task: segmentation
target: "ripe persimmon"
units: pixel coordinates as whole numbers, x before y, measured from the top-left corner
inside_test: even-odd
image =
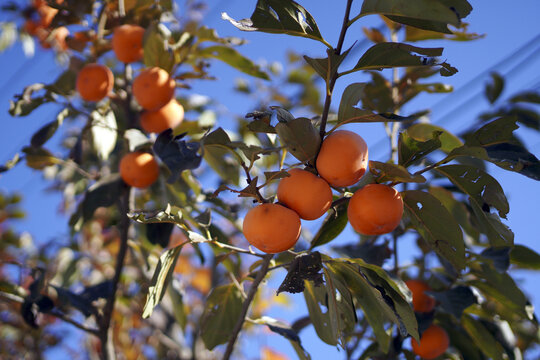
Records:
[[[141,126],[147,133],[160,133],[165,130],[170,128],[174,128],[182,122],[184,117],[184,107],[174,98],[164,106],[155,111],[146,111],[141,114],[140,119]]]
[[[130,63],[138,61],[143,57],[143,38],[145,31],[145,29],[137,25],[126,24],[116,27],[114,30],[112,40],[112,48],[118,60],[124,63]]]
[[[121,159],[119,168],[121,177],[125,183],[133,187],[144,188],[153,184],[157,179],[159,175],[159,166],[153,155],[149,154],[149,153],[137,151],[138,152],[132,152],[125,155]]]
[[[313,220],[318,218],[328,211],[332,202],[332,192],[330,187],[325,180],[308,171],[299,169],[292,169],[287,172],[291,175],[280,180],[277,191],[277,196],[280,203],[293,210],[303,219],[308,220]]]
[[[176,84],[174,79],[170,77],[168,72],[158,67],[152,67],[144,70],[133,80],[133,93],[137,101],[141,107],[147,110],[156,110],[167,104],[173,97]]]
[[[425,291],[430,291],[431,289],[425,282],[418,280],[414,280],[412,279],[405,282],[407,286],[411,290],[412,294],[412,299],[413,307],[416,312],[428,312],[432,311],[435,306],[436,302],[434,298],[425,293]]]
[[[358,232],[365,235],[378,235],[388,233],[394,230],[400,223],[403,213],[403,201],[399,192],[393,188],[389,186],[381,184],[369,184],[354,193],[349,202],[348,209],[348,219],[353,228]]]
[[[364,174],[366,170],[368,162],[368,150],[367,145],[361,136],[353,132],[345,130],[339,130],[332,133],[324,139],[317,157],[316,166],[319,175],[325,179],[331,186],[343,187],[355,184]]]
[[[286,250],[290,248],[295,244],[299,237],[301,228],[300,218],[296,212],[281,205],[266,203],[257,206],[249,210],[244,219],[243,226],[243,231],[244,235],[250,244],[262,251],[268,253],[278,253]]]
[[[109,68],[100,64],[92,63],[84,66],[78,73],[76,84],[76,88],[81,97],[82,98],[87,101],[99,101],[108,95],[112,89],[114,84],[114,78],[113,74]]]
[[[419,344],[415,339],[412,339],[411,343],[413,351],[416,355],[428,360],[437,358],[445,352],[449,346],[449,338],[447,333],[442,327],[433,324],[425,330],[421,335]]]

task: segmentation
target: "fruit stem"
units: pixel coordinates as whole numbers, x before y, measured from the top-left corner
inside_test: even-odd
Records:
[[[224,355],[222,359],[227,360],[231,357],[234,347],[234,345],[245,321],[247,313],[257,291],[259,285],[262,281],[266,275],[268,271],[270,262],[273,257],[273,254],[267,254],[264,258],[261,267],[261,269],[258,273],[252,284],[246,299],[245,300],[242,307],[241,314],[233,330],[232,334],[230,338]]]
[[[330,79],[328,83],[326,96],[322,114],[321,118],[320,133],[321,140],[324,139],[325,132],[329,112],[333,89],[336,81],[338,77],[338,72],[336,68],[335,70],[331,75]],[[345,37],[346,32],[349,26],[349,20],[350,12],[353,0],[348,0],[347,3],[344,17],[338,42],[337,46],[334,50],[335,54],[339,56],[341,53]]]

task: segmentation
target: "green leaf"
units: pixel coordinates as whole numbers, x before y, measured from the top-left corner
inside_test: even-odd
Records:
[[[468,235],[474,239],[478,239],[479,233],[477,229],[472,225],[471,220],[471,214],[469,210],[464,203],[456,200],[451,192],[441,187],[429,187],[428,191],[431,195],[435,196],[454,218],[462,228]]]
[[[201,318],[201,335],[207,349],[211,350],[218,345],[227,342],[241,313],[242,307],[242,296],[238,288],[233,284],[218,286],[212,290],[207,298],[204,312]]]
[[[321,139],[319,131],[317,130],[310,119],[303,117],[299,117],[287,122],[280,121],[275,127],[275,128],[280,140],[292,155],[302,162],[310,162],[315,158],[319,150],[321,143]]]
[[[517,119],[511,115],[506,117],[502,117],[486,124],[472,134],[465,137],[465,144],[469,146],[489,146],[504,143],[513,142],[514,140],[513,131],[520,127],[516,124]]]
[[[151,283],[149,287],[146,302],[144,306],[142,317],[145,318],[150,317],[154,309],[161,301],[164,295],[172,276],[176,262],[183,246],[182,244],[166,251],[160,256]]]
[[[338,121],[336,126],[331,130],[333,131],[339,126],[349,123],[386,122],[394,122],[413,121],[426,114],[423,112],[410,115],[406,117],[390,113],[374,113],[370,110],[366,110],[356,107],[360,100],[364,102],[367,96],[366,92],[370,87],[371,83],[352,83],[344,91],[341,100],[338,112]]]
[[[387,182],[416,183],[423,183],[426,181],[425,177],[419,174],[415,175],[410,174],[404,166],[388,163],[384,163],[376,161],[370,160],[369,163],[369,169],[376,179],[377,183]]]
[[[391,337],[386,331],[384,326],[387,321],[397,322],[396,316],[392,310],[384,300],[380,292],[370,285],[358,270],[351,264],[340,262],[327,263],[328,270],[337,278],[347,285],[350,290],[352,295],[356,300],[357,304],[361,307],[368,322],[372,329],[381,349],[387,354],[390,346]]]
[[[115,116],[113,111],[109,110],[103,115],[97,111],[93,111],[91,114],[92,118],[91,132],[92,138],[92,145],[99,158],[104,161],[108,159],[110,155],[116,146],[118,134],[117,124]]]
[[[510,253],[510,260],[512,264],[519,268],[526,269],[536,270],[540,270],[540,255],[535,251],[523,245],[514,245]]]
[[[458,27],[460,24],[460,18],[467,16],[472,8],[467,2],[462,0],[456,1],[420,0],[416,0],[412,2],[407,0],[364,0],[360,15],[379,14],[388,16],[391,19],[398,22],[408,21],[413,23],[416,21],[418,26],[424,23],[433,23],[439,26],[432,30],[440,31],[446,29],[445,33],[450,31],[446,28],[446,23]],[[460,12],[450,10],[450,4],[455,5],[461,4]],[[404,22],[409,25],[415,25]],[[466,8],[465,4],[469,5]]]
[[[383,269],[379,266],[367,263],[362,259],[348,259],[344,261],[350,261],[360,266],[362,272],[376,289],[381,292],[386,302],[391,305],[392,309],[394,310],[399,321],[397,324],[402,336],[409,334],[415,339],[419,339],[418,324],[413,310],[409,303],[413,300],[410,291],[403,281],[397,278],[393,278]]]
[[[29,114],[38,107],[43,104],[52,101],[50,94],[46,93],[41,96],[32,96],[33,94],[42,90],[46,88],[45,84],[37,83],[28,86],[24,89],[22,94],[15,96],[15,101],[10,100],[9,114],[12,116],[25,116]]]
[[[484,354],[488,357],[495,360],[502,360],[505,358],[501,355],[504,353],[504,349],[502,347],[489,331],[485,327],[482,323],[472,317],[472,316],[464,314],[461,319],[461,324],[477,346],[481,349]]]
[[[537,92],[523,92],[513,96],[508,101],[514,103],[523,102],[535,104],[540,104],[540,94]]]
[[[161,24],[153,24],[146,30],[143,41],[143,62],[148,67],[159,67],[169,72],[172,70],[175,63],[174,56],[169,46],[170,31],[164,26],[166,25],[159,23]]]
[[[257,31],[280,34],[285,34],[313,39],[321,42],[330,48],[331,47],[322,37],[315,20],[307,10],[297,3],[291,0],[258,0],[256,7],[250,19],[236,20],[232,19],[228,14],[222,12],[222,18],[226,20],[239,29],[243,31]]]
[[[432,139],[434,133],[441,133],[438,138],[441,143],[440,149],[446,153],[450,152],[455,148],[462,146],[463,142],[456,136],[439,126],[427,123],[416,123],[407,128],[407,134],[414,139],[420,141],[427,141]]]
[[[423,141],[416,140],[409,135],[408,131],[404,131],[400,133],[398,140],[398,155],[399,165],[406,167],[411,165],[418,160],[424,157],[430,153],[440,148],[442,144],[439,138],[442,133],[438,131],[433,132],[430,139]]]
[[[340,65],[346,57],[352,48],[352,47],[338,55],[331,49],[327,49],[327,58],[312,58],[305,55],[304,56],[305,61],[328,83],[332,75],[337,72]]]
[[[442,55],[443,48],[421,48],[402,43],[387,42],[383,43],[375,44],[364,53],[352,70],[347,71],[352,72],[362,70],[381,70],[385,68],[421,66],[432,66],[436,64],[433,57]]]
[[[347,204],[342,204],[335,207],[325,218],[322,225],[312,239],[310,249],[323,245],[331,241],[341,234],[345,228],[348,222],[347,211]]]
[[[491,82],[487,83],[485,87],[485,94],[490,103],[492,104],[498,99],[502,92],[504,88],[504,78],[496,72],[492,72],[490,75],[491,77]]]
[[[249,75],[263,79],[268,80],[270,79],[267,73],[261,70],[260,67],[234,49],[226,46],[217,45],[198,50],[199,56],[218,59],[235,68]]]
[[[401,193],[404,203],[405,214],[409,218],[415,229],[427,242],[433,250],[442,257],[450,262],[458,271],[464,268],[465,264],[465,248],[461,229],[452,216],[439,200],[427,192],[415,190],[409,190]]]
[[[40,147],[46,143],[55,133],[59,126],[61,126],[65,118],[69,113],[69,109],[65,108],[57,116],[55,120],[45,125],[36,132],[32,137],[30,142],[32,147]]]
[[[61,163],[62,161],[54,156],[53,154],[44,148],[25,147],[21,150],[25,154],[25,158],[27,166],[34,169],[41,170],[45,167]]]
[[[184,224],[182,216],[182,212],[181,208],[167,204],[166,209],[151,212],[141,211],[135,211],[126,215],[131,219],[136,222],[144,224],[159,223],[171,223],[179,225],[183,225]]]
[[[327,301],[327,291],[325,287],[321,286],[314,286],[312,282],[308,281],[305,281],[305,289],[303,293],[306,303],[311,321],[319,338],[326,343],[330,345],[337,345],[338,341],[337,334],[333,332],[331,325],[329,311],[323,312],[319,304],[321,304],[326,307],[328,306]]]

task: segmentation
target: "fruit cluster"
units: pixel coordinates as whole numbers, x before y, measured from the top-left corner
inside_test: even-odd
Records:
[[[184,108],[174,97],[176,83],[166,70],[156,67],[149,67],[140,71],[133,81],[132,88],[134,98],[143,110],[140,115],[140,127],[148,133],[159,133],[167,129],[177,127],[184,119]],[[94,63],[88,63],[79,71],[76,82],[76,89],[82,99],[86,101],[95,102],[100,101],[111,94],[114,84],[114,77],[112,71],[105,65]],[[143,152],[135,152],[124,155],[120,163],[120,174],[125,183],[133,187],[143,188],[149,186],[156,181],[159,175],[159,166],[153,155]],[[143,40],[145,29],[137,25],[124,24],[114,29],[111,42],[112,49],[117,59],[126,64],[141,61],[143,57]]]
[[[368,148],[362,137],[353,132],[345,130],[337,130],[328,135],[322,143],[316,161],[316,169],[319,176],[307,170],[295,169],[288,171],[291,176],[281,179],[277,190],[278,203],[265,203],[252,208],[246,215],[243,225],[243,233],[250,244],[267,253],[277,253],[291,248],[299,238],[301,227],[301,220],[316,220],[329,210],[333,198],[331,186],[336,188],[354,185],[360,180],[366,171],[368,160]],[[361,234],[370,235],[379,235],[393,231],[400,223],[403,212],[403,202],[399,193],[392,187],[381,184],[369,184],[356,191],[349,201],[348,210],[348,219],[354,229]]]

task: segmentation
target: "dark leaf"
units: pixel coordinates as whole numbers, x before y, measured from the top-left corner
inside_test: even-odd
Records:
[[[523,102],[535,104],[540,104],[540,93],[536,92],[524,92],[516,95],[515,95],[509,99],[509,101],[515,103],[519,102]]]
[[[168,246],[171,234],[175,226],[173,223],[148,223],[145,228],[146,232],[146,236],[150,243],[154,244],[154,245],[158,244],[164,248]]]
[[[350,258],[358,258],[363,260],[367,263],[379,266],[382,266],[385,261],[391,257],[392,253],[387,243],[380,245],[370,243],[352,244],[334,247],[332,249],[336,251],[340,254],[344,255]]]
[[[328,308],[328,294],[326,288],[322,286],[316,286],[307,280],[305,283],[305,289],[303,292],[304,297],[311,321],[319,338],[326,343],[330,345],[337,345],[338,341],[338,334],[334,332],[331,326],[330,318]],[[321,308],[321,305],[325,307],[326,311]]]
[[[156,154],[165,164],[169,168],[171,175],[168,180],[169,183],[173,183],[177,181],[181,175],[182,171],[196,169],[200,165],[202,158],[198,153],[201,144],[194,142],[189,142],[189,143],[182,139],[184,135],[183,134],[173,137],[172,129],[168,129],[158,135],[153,147],[153,149]]]
[[[178,257],[184,244],[181,244],[162,253],[157,264],[151,283],[148,289],[148,293],[142,316],[144,318],[150,317],[154,309],[161,301],[165,293],[171,279],[174,268]]]
[[[439,138],[443,132],[439,131],[434,131],[430,139],[423,141],[416,140],[409,135],[407,130],[399,134],[398,143],[398,150],[399,164],[405,167],[407,167],[432,152],[440,148],[442,144]]]
[[[103,178],[89,187],[84,196],[83,200],[80,202],[76,211],[71,217],[69,223],[77,229],[83,223],[91,219],[96,209],[100,207],[108,207],[116,203],[122,191],[123,186],[123,182],[119,174],[113,174]]]
[[[490,82],[486,84],[485,89],[485,94],[490,103],[492,104],[498,99],[502,92],[504,88],[504,80],[502,76],[495,72],[492,72]]]
[[[182,211],[179,207],[168,204],[165,209],[151,212],[145,212],[141,211],[137,212],[132,212],[128,214],[129,218],[140,223],[146,224],[151,223],[164,223],[183,224]]]
[[[263,79],[268,80],[270,79],[267,73],[261,70],[260,67],[234,49],[226,46],[216,45],[199,50],[199,54],[201,57],[214,58],[222,61],[240,71],[252,76]]]
[[[331,49],[327,49],[327,58],[312,58],[305,55],[304,56],[305,61],[328,83],[330,80],[331,76],[337,72],[340,65],[346,57],[352,48],[352,47],[347,50],[342,53],[343,54],[338,55]]]
[[[415,229],[437,254],[450,262],[458,271],[464,268],[465,264],[465,248],[463,239],[463,235],[459,226],[456,222],[453,217],[437,198],[426,192],[415,190],[409,190],[401,193],[404,201],[405,214],[409,218]]]
[[[374,45],[365,52],[351,71],[368,70],[382,70],[383,68],[427,66],[439,65],[436,61],[435,57],[442,55],[443,48],[421,48],[402,43],[387,42]]]
[[[45,103],[50,102],[52,99],[50,95],[46,93],[45,95],[39,96],[32,96],[36,92],[38,92],[46,88],[44,84],[37,83],[29,86],[24,89],[22,94],[16,95],[14,101],[10,100],[10,104],[9,111],[10,115],[15,116],[25,116],[31,113],[35,109],[41,105]]]
[[[321,256],[319,252],[315,251],[310,253],[304,253],[296,257],[288,269],[288,273],[284,280],[277,290],[277,294],[282,292],[297,293],[304,291],[305,279],[313,282],[314,286],[318,286],[323,283],[323,279],[321,271],[322,267]]]
[[[435,298],[440,302],[442,308],[447,312],[455,316],[455,318],[459,320],[464,310],[473,304],[477,304],[478,300],[470,288],[466,286],[457,286],[443,292],[436,292],[432,291],[428,293]]]
[[[305,37],[320,41],[329,46],[322,37],[314,19],[308,11],[297,3],[291,0],[258,0],[255,10],[249,19],[235,20],[230,17],[226,13],[222,13],[222,18],[226,20],[239,29],[243,31],[258,31],[270,33],[287,34],[297,36]]]
[[[313,249],[314,247],[323,245],[331,241],[341,234],[345,228],[348,222],[347,211],[347,205],[342,203],[341,205],[334,207],[330,212],[325,218],[322,225],[318,231],[312,239],[310,248]]]
[[[294,349],[298,356],[302,360],[308,360],[312,358],[303,347],[299,336],[297,332],[289,325],[275,319],[271,318],[265,315],[261,320],[266,324],[271,331],[280,335],[284,337],[289,340]]]
[[[510,252],[512,249],[511,247],[507,247],[501,246],[503,247],[490,247],[483,250],[480,254],[483,258],[487,258],[493,262],[493,266],[500,272],[504,272],[507,271],[510,265]]]
[[[44,148],[24,147],[21,151],[25,153],[25,158],[27,166],[34,169],[41,170],[48,166],[54,165],[59,163],[62,161],[57,158],[50,152]]]
[[[112,280],[107,280],[97,284],[85,287],[83,291],[80,294],[80,296],[91,302],[100,299],[106,299],[112,294],[113,290],[113,284]]]
[[[38,328],[38,326],[35,322],[38,311],[37,306],[35,306],[34,302],[27,299],[25,299],[20,308],[21,315],[25,322],[33,328]]]
[[[369,168],[370,172],[374,175],[377,183],[389,182],[412,183],[424,183],[426,180],[424,176],[420,175],[411,175],[404,166],[388,163],[384,163],[376,161],[371,160],[369,163]]]
[[[287,171],[283,170],[280,170],[278,171],[264,172],[266,182],[268,182],[281,179],[284,178],[291,176],[290,175]]]
[[[36,148],[40,147],[46,143],[46,141],[50,139],[55,133],[58,128],[63,122],[64,118],[69,114],[69,109],[63,109],[57,116],[55,120],[47,124],[38,130],[32,137],[30,142],[32,147],[36,147]]]
[[[78,310],[86,317],[93,315],[97,315],[97,309],[92,305],[92,301],[88,298],[75,293],[67,289],[61,287],[53,286],[56,291],[58,295],[58,302],[72,307]]]
[[[320,132],[315,127],[310,119],[302,117],[286,122],[280,121],[275,128],[280,140],[291,154],[299,160],[303,162],[313,161],[319,150],[321,142]]]
[[[204,312],[201,318],[201,336],[207,349],[211,350],[218,345],[227,342],[241,313],[242,305],[242,296],[238,288],[233,284],[228,284],[217,287],[213,289],[206,300],[206,304]]]
[[[43,313],[47,313],[51,311],[54,307],[54,303],[50,297],[46,296],[40,296],[35,303],[37,305],[39,312]]]

